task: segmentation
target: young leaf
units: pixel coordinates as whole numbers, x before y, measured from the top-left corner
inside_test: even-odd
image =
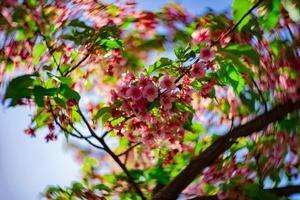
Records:
[[[20,76],[10,81],[6,90],[4,100],[8,99],[12,99],[10,106],[15,106],[20,99],[31,96],[33,92],[31,87],[29,86],[33,86],[34,79],[32,78],[37,76],[37,74],[28,74],[30,75],[26,75]]]
[[[242,0],[244,1],[237,0],[233,0],[233,19],[236,24],[241,18],[242,18],[244,14],[246,14],[251,7],[251,3],[250,0]],[[238,29],[239,30],[240,30],[249,22],[250,18],[249,14],[248,16],[244,18],[242,22],[239,24]]]
[[[36,45],[35,46],[33,50],[33,60],[32,64],[34,65],[37,64],[40,59],[41,56],[45,53],[46,49],[46,45],[44,43],[40,43]]]
[[[59,90],[63,96],[67,99],[73,98],[78,101],[80,100],[80,96],[79,93],[70,88],[69,86],[65,84],[61,84],[60,88],[59,89]]]

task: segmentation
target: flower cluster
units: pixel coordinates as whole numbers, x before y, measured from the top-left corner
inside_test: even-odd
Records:
[[[191,89],[189,85],[190,81],[186,77],[180,92],[176,85],[176,79],[170,75],[167,74],[159,79],[146,77],[143,73],[137,79],[133,73],[129,72],[123,78],[117,90],[112,90],[111,95],[112,93],[111,103],[113,107],[121,102],[121,106],[117,107],[111,111],[111,115],[116,118],[121,116],[130,120],[126,126],[124,122],[113,128],[118,130],[118,135],[126,135],[132,142],[136,142],[140,140],[148,146],[154,146],[161,145],[165,142],[169,143],[169,148],[178,149],[185,148],[182,142],[184,131],[185,131],[182,127],[190,113],[181,110],[176,106],[175,102],[180,102],[184,104],[190,103],[191,99],[190,97]]]

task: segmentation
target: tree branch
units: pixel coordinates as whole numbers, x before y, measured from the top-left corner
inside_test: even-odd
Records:
[[[92,128],[87,120],[78,106],[78,112],[84,122],[88,128],[91,134],[100,142],[103,147],[103,148],[113,159],[120,167],[123,170],[127,177],[129,182],[134,188],[137,193],[142,199],[142,200],[146,200],[146,199],[143,194],[137,183],[135,183],[135,181],[132,177],[130,173],[126,167],[121,161],[118,157],[109,147],[106,143],[104,139],[104,138],[98,136]]]
[[[63,74],[63,76],[67,76],[81,65],[90,55],[90,53],[93,49],[98,37],[98,33],[95,37],[95,38],[92,43],[89,49],[88,50],[88,51],[84,57],[74,66]]]
[[[177,198],[183,189],[184,190],[207,166],[209,166],[223,153],[234,143],[236,139],[240,137],[244,137],[248,136],[265,128],[271,123],[275,122],[284,118],[287,114],[300,108],[300,100],[295,101],[297,102],[288,101],[284,104],[279,105],[274,108],[268,112],[265,113],[248,122],[233,129],[226,134],[221,136],[199,155],[192,160],[184,170],[180,173],[166,186],[157,194],[155,195],[154,199],[165,200],[172,200]]]
[[[89,54],[90,56],[89,51],[78,63],[65,73],[64,72],[63,76],[67,76],[68,75],[82,64],[89,56]]]
[[[216,45],[222,38],[227,36],[231,34],[238,26],[252,11],[259,6],[260,2],[261,4],[263,0],[259,0],[256,4],[252,6],[248,12],[244,14],[238,22],[230,29],[223,35],[222,35],[216,40],[210,44],[210,47],[212,47]],[[199,58],[193,62],[193,64],[189,65],[185,71],[176,79],[175,83],[178,83],[184,76],[185,75],[192,69],[192,65],[196,63],[199,62]]]
[[[265,112],[268,111],[267,107],[267,103],[265,99],[263,94],[258,85],[252,77],[251,79],[254,85],[258,91],[261,98],[262,102],[264,105]]]
[[[50,102],[49,100],[48,102],[50,110],[51,113],[54,119],[54,121],[60,128],[62,130],[68,134],[78,139],[82,139],[86,140],[89,144],[98,149],[100,149],[104,150],[103,147],[99,146],[95,144],[91,141],[88,139],[92,137],[90,136],[84,136],[79,130],[74,127],[72,123],[69,123],[69,125],[79,134],[77,135],[71,131],[70,131],[63,127],[61,123],[57,120],[57,116],[54,114],[51,103]]]
[[[259,4],[263,2],[263,0],[260,0],[250,8],[247,13],[245,13],[237,23],[223,35],[222,35],[215,41],[210,45],[213,46],[217,44],[222,38],[227,36],[231,34],[241,23],[249,14],[251,14],[252,11],[259,6]]]
[[[117,155],[119,157],[124,155],[131,151],[132,149],[141,144],[141,142],[139,142],[129,147],[128,149],[121,153]]]
[[[296,185],[292,186],[289,186],[277,188],[268,189],[264,189],[264,191],[269,192],[271,192],[277,195],[278,196],[288,196],[292,194],[300,193],[300,185]],[[218,199],[217,195],[211,195],[209,196],[200,196],[189,199],[190,200],[218,200]]]

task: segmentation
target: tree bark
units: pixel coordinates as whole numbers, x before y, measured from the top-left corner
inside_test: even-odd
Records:
[[[271,192],[277,195],[278,196],[288,196],[292,194],[300,193],[300,185],[295,185],[293,186],[288,186],[279,188],[265,189],[264,190],[264,191]],[[210,196],[200,196],[189,199],[190,200],[218,200],[218,199],[217,195],[212,195]]]
[[[177,198],[180,194],[205,168],[209,166],[223,153],[233,144],[238,137],[243,137],[248,136],[265,128],[271,123],[275,122],[284,118],[287,114],[300,108],[300,100],[294,101],[296,102],[288,101],[277,106],[271,110],[259,116],[243,125],[241,125],[228,132],[228,133],[220,137],[214,142],[206,149],[191,161],[185,169],[180,173],[167,185],[159,192],[155,195],[153,199],[158,200],[173,200]]]

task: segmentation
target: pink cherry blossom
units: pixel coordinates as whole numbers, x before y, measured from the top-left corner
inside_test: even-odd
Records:
[[[192,76],[198,79],[202,78],[203,76],[204,78],[205,73],[204,64],[200,62],[193,64],[192,68],[190,73],[191,73]]]
[[[214,81],[210,81],[202,85],[201,90],[201,96],[207,98],[209,95],[215,84],[215,83]]]
[[[171,109],[172,108],[172,104],[175,99],[176,98],[172,97],[170,93],[164,93],[160,98],[160,103],[165,110]]]
[[[130,89],[126,86],[121,86],[118,90],[117,95],[122,98],[126,98],[127,96],[126,95],[128,89]]]
[[[152,84],[147,84],[144,88],[142,92],[143,92],[143,97],[148,98],[146,99],[150,102],[153,102],[154,100],[158,95],[158,89],[151,83]]]
[[[173,77],[169,77],[171,76],[167,75],[165,76],[164,76],[160,82],[160,86],[161,88],[169,90],[173,90],[176,86],[175,81],[176,79]]]
[[[142,97],[142,93],[140,89],[136,86],[131,86],[126,92],[126,97],[131,98],[134,100],[137,100],[141,98]]]
[[[149,84],[152,84],[152,81],[143,74],[141,74],[140,77],[140,81],[138,82],[138,86],[143,88]]]
[[[198,29],[192,33],[192,37],[193,41],[195,41],[197,43],[204,42],[208,42],[209,40],[210,33],[209,29],[205,28],[201,28],[199,29]]]
[[[226,47],[229,42],[230,42],[231,38],[232,37],[226,36],[224,37],[222,37],[220,41],[221,45],[223,48]]]
[[[209,48],[202,48],[200,51],[200,58],[205,61],[210,61],[214,59],[215,57],[215,52],[211,51],[211,49]]]

